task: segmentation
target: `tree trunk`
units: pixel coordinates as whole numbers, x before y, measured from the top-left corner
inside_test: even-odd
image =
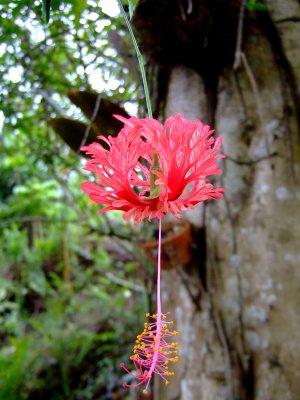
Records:
[[[167,400],[260,400],[277,400],[300,399],[300,374],[298,368],[300,364],[300,238],[300,52],[300,5],[296,0],[267,0],[268,11],[246,12],[243,18],[245,29],[241,28],[242,46],[236,53],[236,71],[229,62],[217,70],[217,79],[210,79],[207,69],[202,71],[198,63],[171,63],[165,106],[166,114],[182,113],[187,118],[213,122],[216,134],[223,136],[223,152],[227,157],[222,163],[223,174],[216,182],[217,186],[226,188],[225,199],[201,205],[190,220],[197,221],[195,241],[198,251],[192,265],[163,273],[163,310],[172,312],[180,337],[180,362],[176,367],[176,375],[167,388],[157,382],[155,398]],[[196,1],[182,2],[181,18],[191,16],[184,7],[196,7]]]

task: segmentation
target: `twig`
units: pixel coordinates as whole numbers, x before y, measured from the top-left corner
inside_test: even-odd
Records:
[[[88,125],[85,130],[84,136],[82,140],[78,149],[78,154],[80,151],[80,150],[85,144],[89,135],[89,133],[98,113],[100,105],[101,97],[101,96],[102,95],[98,94],[92,115],[90,119],[90,123]]]
[[[247,0],[241,0],[241,3],[239,17],[237,35],[237,41],[236,46],[234,63],[233,68],[235,70],[240,66],[241,52],[242,44],[243,32],[243,28],[244,18],[245,8]]]

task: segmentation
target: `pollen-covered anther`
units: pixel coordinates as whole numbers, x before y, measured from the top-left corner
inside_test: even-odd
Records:
[[[174,376],[174,372],[169,371],[169,362],[174,363],[178,361],[178,342],[173,342],[169,343],[168,339],[179,333],[176,331],[170,332],[166,329],[169,323],[164,317],[168,314],[152,314],[147,317],[156,320],[153,322],[144,323],[144,330],[141,334],[137,336],[136,344],[133,348],[133,354],[130,358],[133,362],[135,368],[134,372],[129,371],[123,364],[122,367],[137,383],[126,384],[126,387],[145,385],[145,390],[147,391],[150,383],[151,377],[155,374],[161,377],[167,383],[166,377],[170,377]]]

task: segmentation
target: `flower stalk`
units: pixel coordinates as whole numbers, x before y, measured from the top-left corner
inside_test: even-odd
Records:
[[[167,317],[169,313],[163,314],[161,308],[161,244],[162,218],[159,218],[159,232],[158,245],[157,268],[157,313],[152,315],[148,312],[146,315],[150,321],[145,323],[143,332],[137,336],[136,344],[133,349],[133,354],[130,358],[133,362],[135,369],[134,373],[128,370],[126,366],[122,362],[121,366],[126,372],[134,378],[137,382],[130,385],[125,383],[123,387],[136,387],[144,384],[145,386],[143,393],[147,395],[149,385],[154,374],[160,376],[164,381],[167,386],[169,383],[168,378],[175,375],[169,368],[169,363],[177,363],[179,359],[178,354],[178,343],[173,341],[171,343],[169,339],[178,335],[177,331],[172,329],[173,321],[168,321]]]
[[[121,0],[117,0],[120,9],[123,17],[128,29],[136,54],[138,61],[143,85],[148,115],[150,119],[153,117],[151,101],[148,86],[144,64],[144,61],[132,28],[129,20],[122,4]],[[150,173],[151,178],[150,185],[150,198],[152,199],[158,197],[160,193],[160,186],[156,185],[156,181],[157,177],[153,172],[157,169],[159,170],[159,165],[158,158],[156,154],[154,154],[153,159],[153,167]],[[129,0],[130,18],[132,17],[133,11],[132,3]]]

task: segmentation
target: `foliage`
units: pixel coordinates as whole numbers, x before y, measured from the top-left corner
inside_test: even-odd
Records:
[[[248,0],[246,4],[247,9],[250,11],[267,11],[268,9],[266,5],[262,2],[255,0]]]
[[[86,179],[81,169],[83,161],[55,133],[49,126],[49,120],[60,115],[85,121],[85,117],[71,104],[65,94],[68,89],[84,89],[99,92],[126,105],[136,105],[142,91],[135,70],[136,66],[130,46],[126,46],[126,39],[120,16],[110,18],[102,12],[95,1],[44,1],[44,19],[50,19],[48,25],[42,25],[42,9],[40,1],[19,0],[2,2],[0,9],[2,19],[0,29],[0,120],[5,120],[0,135],[1,172],[0,177],[0,369],[0,399],[11,400],[34,399],[101,399],[121,390],[119,362],[127,359],[136,333],[135,328],[146,308],[146,297],[143,291],[144,281],[151,288],[151,277],[141,263],[140,258],[129,239],[133,236],[132,228],[123,222],[118,214],[100,218],[96,209],[79,190],[79,183]],[[119,394],[120,399],[127,397],[124,393]],[[116,56],[123,49],[123,57]]]

